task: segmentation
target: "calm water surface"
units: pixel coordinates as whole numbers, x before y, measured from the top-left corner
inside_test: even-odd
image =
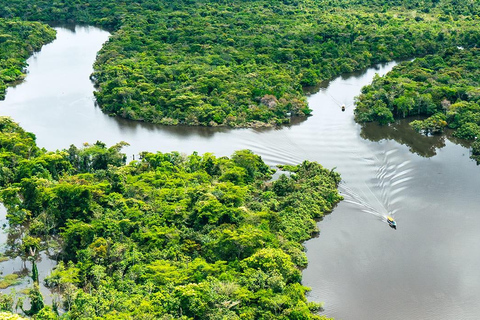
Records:
[[[94,103],[93,86],[89,79],[96,53],[108,38],[108,33],[92,27],[77,27],[74,31],[57,27],[57,39],[30,59],[26,81],[8,91],[6,100],[0,103],[0,115],[10,115],[27,130],[35,133],[39,145],[49,150],[68,148],[70,144],[93,143],[99,139],[110,145],[123,140],[131,144],[125,151],[130,158],[142,151],[214,152],[217,156],[231,155],[234,150],[248,148],[261,155],[268,164],[298,163],[306,159],[318,162],[341,173],[344,181],[340,188],[346,199],[320,223],[321,235],[306,243],[309,266],[304,272],[303,283],[312,288],[308,299],[325,302],[324,314],[339,319],[479,319],[480,315],[480,213],[478,194],[480,187],[480,169],[469,157],[469,150],[452,142],[445,137],[423,137],[409,130],[404,121],[389,127],[358,126],[353,119],[353,97],[358,95],[362,86],[368,84],[376,73],[383,74],[390,70],[396,63],[385,64],[358,74],[347,75],[336,79],[308,97],[314,116],[281,129],[225,129],[158,126],[131,122],[104,115]],[[398,224],[398,230],[390,229],[383,219],[388,212],[394,216]],[[346,112],[341,111],[341,104],[346,105]]]

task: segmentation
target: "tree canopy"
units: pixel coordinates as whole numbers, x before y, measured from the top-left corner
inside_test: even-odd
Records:
[[[453,136],[461,139],[476,140],[480,135],[480,49],[467,49],[456,47],[448,49],[441,53],[418,58],[410,62],[404,62],[397,66],[393,70],[383,77],[376,77],[371,85],[364,87],[361,94],[356,100],[355,116],[358,121],[377,121],[385,124],[393,122],[395,118],[402,118],[414,115],[428,116],[423,120],[414,120],[410,124],[416,131],[425,133],[426,135],[440,133],[447,127],[454,130]],[[479,154],[477,141],[472,150],[473,156],[478,159]]]
[[[55,38],[55,31],[47,26],[37,22],[29,22],[14,20],[7,20],[0,18],[0,100],[4,100],[7,85],[11,84],[24,78],[24,69],[27,67],[26,60],[33,52],[37,51],[45,44],[51,41]]]
[[[0,144],[2,155],[15,155],[14,162],[7,162],[9,173],[0,190],[0,198],[7,209],[11,233],[21,228],[23,235],[22,241],[13,243],[11,251],[34,259],[35,253],[48,247],[58,247],[59,264],[45,280],[46,285],[60,292],[59,306],[65,310],[64,319],[175,319],[321,319],[315,313],[320,305],[306,300],[305,292],[309,289],[301,285],[301,270],[308,264],[302,243],[318,231],[315,220],[330,212],[341,197],[337,191],[340,175],[316,163],[307,161],[286,168],[292,173],[271,181],[273,170],[249,150],[238,150],[230,157],[216,157],[211,154],[143,153],[141,159],[127,164],[121,152],[122,143],[109,147],[100,142],[79,148],[72,146],[68,150],[49,152],[36,148],[32,135],[26,133],[7,117],[0,119],[0,141],[16,141]],[[56,317],[51,306],[45,306],[38,290],[34,288],[28,296],[38,303],[28,313]],[[29,147],[30,152],[23,152],[20,145]]]
[[[187,0],[117,2],[106,0],[73,1],[13,0],[0,9],[0,16],[32,20],[94,23],[114,30],[112,36],[99,53],[92,78],[99,89],[95,94],[100,106],[105,112],[130,119],[166,124],[249,126],[261,126],[288,123],[292,115],[304,116],[311,113],[302,90],[303,86],[313,85],[342,73],[358,70],[379,62],[437,52],[447,47],[459,45],[467,47],[475,46],[480,38],[477,2],[460,3],[450,0],[427,1],[299,0],[272,1],[262,0],[221,1]]]

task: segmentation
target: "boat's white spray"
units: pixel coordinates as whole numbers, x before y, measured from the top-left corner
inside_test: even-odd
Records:
[[[410,174],[413,169],[409,167],[410,161],[408,160],[398,163],[391,160],[397,150],[393,149],[383,152],[379,155],[373,155],[365,159],[366,161],[376,165],[377,169],[376,175],[371,182],[372,188],[365,181],[361,190],[354,190],[350,188],[347,181],[343,181],[339,186],[339,190],[346,202],[358,206],[361,211],[367,213],[374,215],[387,224],[387,216],[395,217],[400,208],[395,205],[402,201],[401,193],[408,187],[407,182],[413,178]],[[378,190],[371,190],[373,188]]]

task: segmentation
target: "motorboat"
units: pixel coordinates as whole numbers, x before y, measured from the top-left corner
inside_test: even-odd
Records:
[[[395,221],[391,216],[387,216],[387,221],[389,225],[391,228],[396,229],[397,226]]]

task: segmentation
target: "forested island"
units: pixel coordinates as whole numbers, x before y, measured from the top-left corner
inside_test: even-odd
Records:
[[[361,95],[357,98],[355,112],[357,122],[376,121],[383,124],[393,123],[395,119],[416,115],[427,116],[426,120],[414,120],[410,124],[414,129],[427,135],[441,133],[446,127],[454,129],[453,137],[474,141],[472,145],[472,159],[480,160],[480,128],[480,50],[455,47],[438,54],[430,55],[397,65],[393,70],[383,77],[376,77],[370,86],[363,87]]]
[[[99,54],[92,77],[99,89],[95,93],[99,106],[107,113],[130,119],[172,125],[179,124],[213,126],[266,126],[288,123],[291,116],[304,116],[312,114],[301,89],[343,73],[362,69],[375,63],[434,53],[446,48],[459,45],[466,47],[476,46],[480,39],[480,27],[477,2],[461,3],[454,1],[326,1],[322,0],[254,1],[207,1],[203,0],[173,1],[114,2],[109,0],[73,1],[47,1],[13,0],[0,9],[0,17],[28,20],[87,23],[113,29],[113,34]]]
[[[142,159],[125,164],[125,157],[121,152],[123,142],[109,148],[100,142],[79,148],[72,146],[67,150],[50,152],[37,148],[34,134],[26,132],[9,118],[0,117],[1,200],[8,210],[9,230],[8,254],[22,257],[32,264],[33,287],[27,292],[32,308],[23,312],[39,319],[57,319],[56,311],[63,310],[66,319],[322,319],[314,313],[321,305],[306,300],[305,293],[308,289],[301,285],[301,269],[308,265],[302,243],[318,231],[315,220],[330,212],[341,198],[336,189],[340,179],[339,174],[316,163],[306,161],[299,165],[283,167],[291,174],[271,180],[274,171],[265,164],[260,157],[247,150],[236,151],[231,157],[216,157],[212,154],[142,153]],[[58,257],[59,264],[45,280],[45,284],[60,295],[52,307],[44,305],[38,286],[35,262],[40,252],[47,249]],[[14,297],[1,294],[0,308],[13,312]]]

